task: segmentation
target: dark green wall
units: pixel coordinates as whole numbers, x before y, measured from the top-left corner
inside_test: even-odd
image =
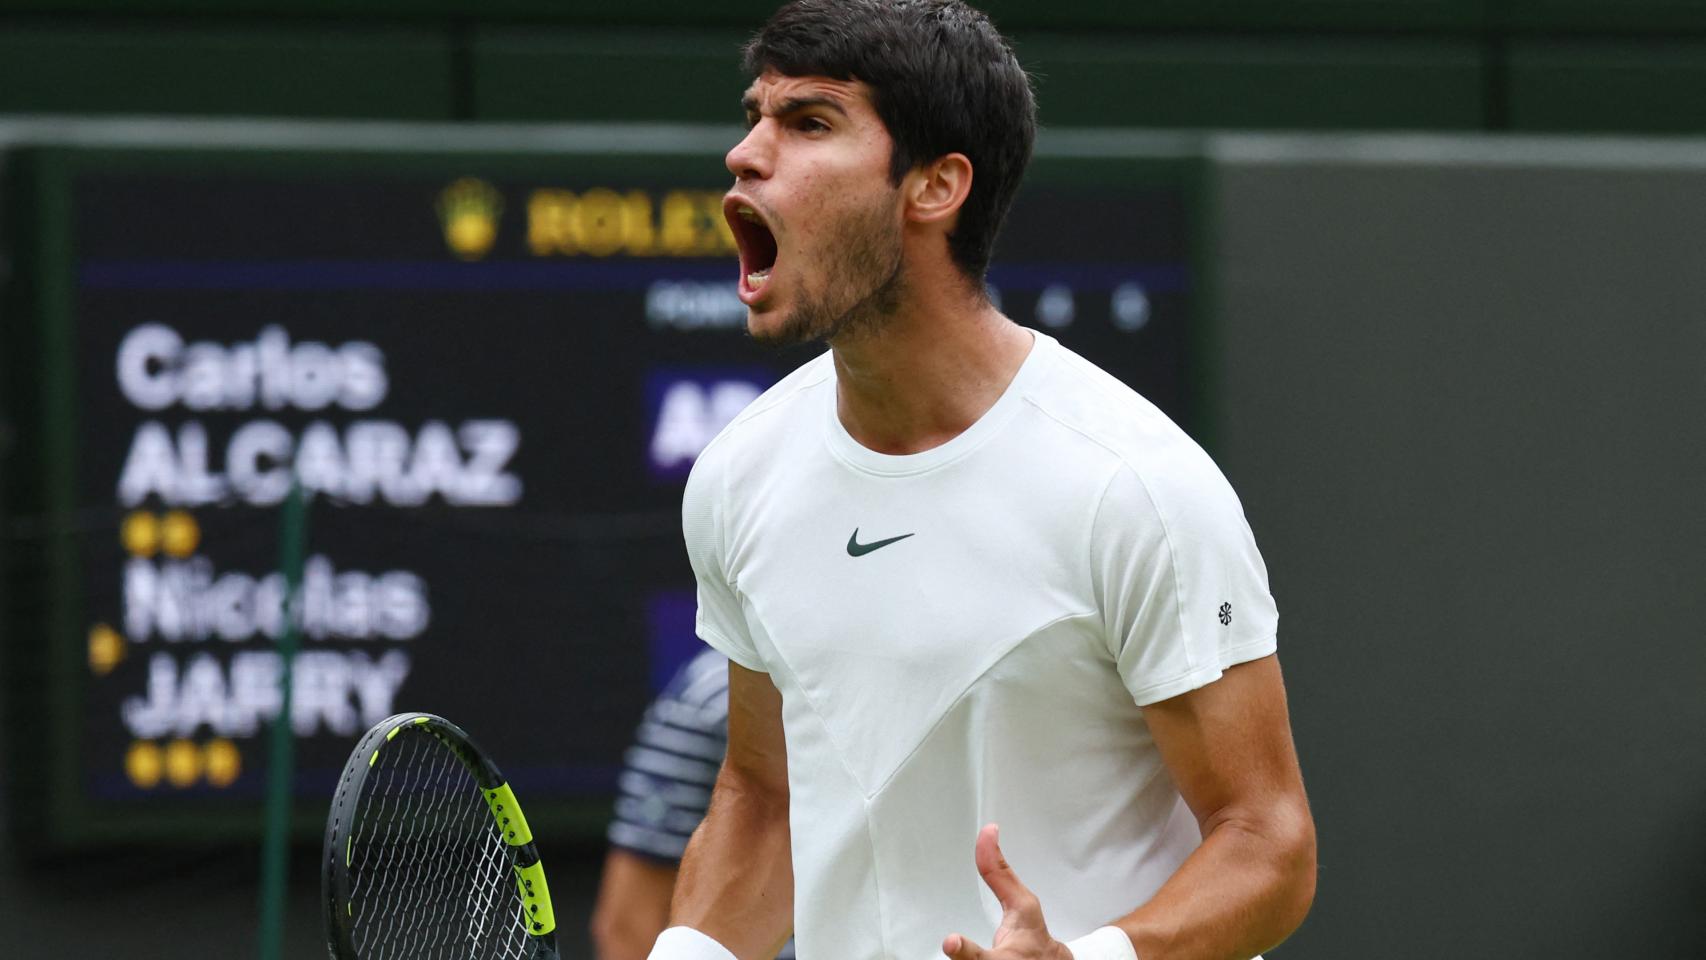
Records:
[[[1706,131],[1706,0],[1229,0],[1222,2],[1083,0],[988,0],[985,6],[1014,38],[1038,81],[1046,123],[1056,125],[1334,129],[1512,130],[1663,133]],[[774,7],[774,0],[665,0],[626,4],[506,0],[13,0],[0,11],[0,113],[178,114],[411,119],[713,121],[735,117],[737,43]]]
[[[421,28],[325,27],[286,25],[264,30],[229,22],[164,25],[127,25],[93,22],[86,25],[26,24],[0,28],[0,112],[40,113],[266,115],[300,117],[450,119],[454,90],[450,45],[440,31]]]
[[[1706,212],[1706,152],[1660,164],[1635,148],[1585,164],[1549,151],[1504,152],[1486,142],[1412,161],[1321,144],[1230,161],[1218,171],[1217,458],[1239,490],[1271,573],[1296,739],[1321,836],[1317,907],[1282,957],[1695,958],[1706,956],[1706,659],[1699,624],[1706,615],[1706,511],[1699,500],[1706,459],[1699,414],[1706,406],[1706,328],[1698,316],[1706,285],[1696,252]]]

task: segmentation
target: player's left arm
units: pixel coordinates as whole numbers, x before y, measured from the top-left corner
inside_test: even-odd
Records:
[[[1046,910],[1001,855],[996,829],[987,825],[978,837],[974,856],[980,873],[1003,907],[1003,919],[989,949],[955,933],[943,942],[943,953],[956,960],[1129,960],[1134,949],[1137,960],[1246,960],[1280,943],[1298,927],[1314,899],[1316,863],[1315,834],[1292,741],[1277,656],[1270,656],[1228,668],[1216,682],[1144,707],[1144,717],[1179,790],[1197,820],[1204,840],[1149,901],[1105,927],[1068,945],[1055,940],[1046,927]]]
[[[1091,539],[1099,592],[1119,672],[1137,703],[1164,764],[1199,826],[1203,841],[1148,902],[1114,923],[1128,935],[1140,960],[1246,960],[1284,940],[1299,925],[1314,899],[1315,835],[1290,730],[1284,685],[1274,649],[1278,618],[1261,557],[1238,499],[1221,472],[1199,448],[1180,444],[1146,472],[1124,470],[1111,479]],[[1163,682],[1183,674],[1191,676],[1184,684]],[[1218,664],[1227,665],[1217,676],[1205,669]]]
[[[1276,655],[1229,667],[1218,681],[1143,708],[1145,721],[1180,792],[1198,822],[1204,841],[1147,903],[1113,923],[1128,935],[1140,960],[1245,960],[1280,943],[1299,926],[1313,902],[1316,876],[1316,838],[1291,735],[1283,681]]]

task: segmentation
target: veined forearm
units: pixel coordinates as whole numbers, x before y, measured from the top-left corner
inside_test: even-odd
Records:
[[[787,795],[756,788],[726,768],[717,785],[710,808],[686,849],[671,909],[670,924],[690,926],[712,937],[743,960],[769,960],[786,940],[791,930],[793,884]]]
[[[1139,960],[1245,960],[1277,945],[1296,929],[1312,904],[1315,886],[1315,837],[1309,813],[1305,810],[1286,811],[1258,822],[1231,817],[1212,824],[1204,840],[1149,902],[1115,923],[1132,938]]]

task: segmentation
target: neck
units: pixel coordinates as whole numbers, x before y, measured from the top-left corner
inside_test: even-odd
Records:
[[[837,374],[837,401],[840,420],[854,440],[877,452],[896,455],[915,454],[947,442],[975,423],[1000,398],[1029,353],[1034,338],[961,282],[911,284],[901,307],[875,330],[861,332],[831,343]]]

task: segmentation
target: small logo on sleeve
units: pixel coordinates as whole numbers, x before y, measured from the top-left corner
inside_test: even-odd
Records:
[[[1218,615],[1219,621],[1223,626],[1230,625],[1232,618],[1232,605],[1228,602],[1224,602],[1219,609]]]

